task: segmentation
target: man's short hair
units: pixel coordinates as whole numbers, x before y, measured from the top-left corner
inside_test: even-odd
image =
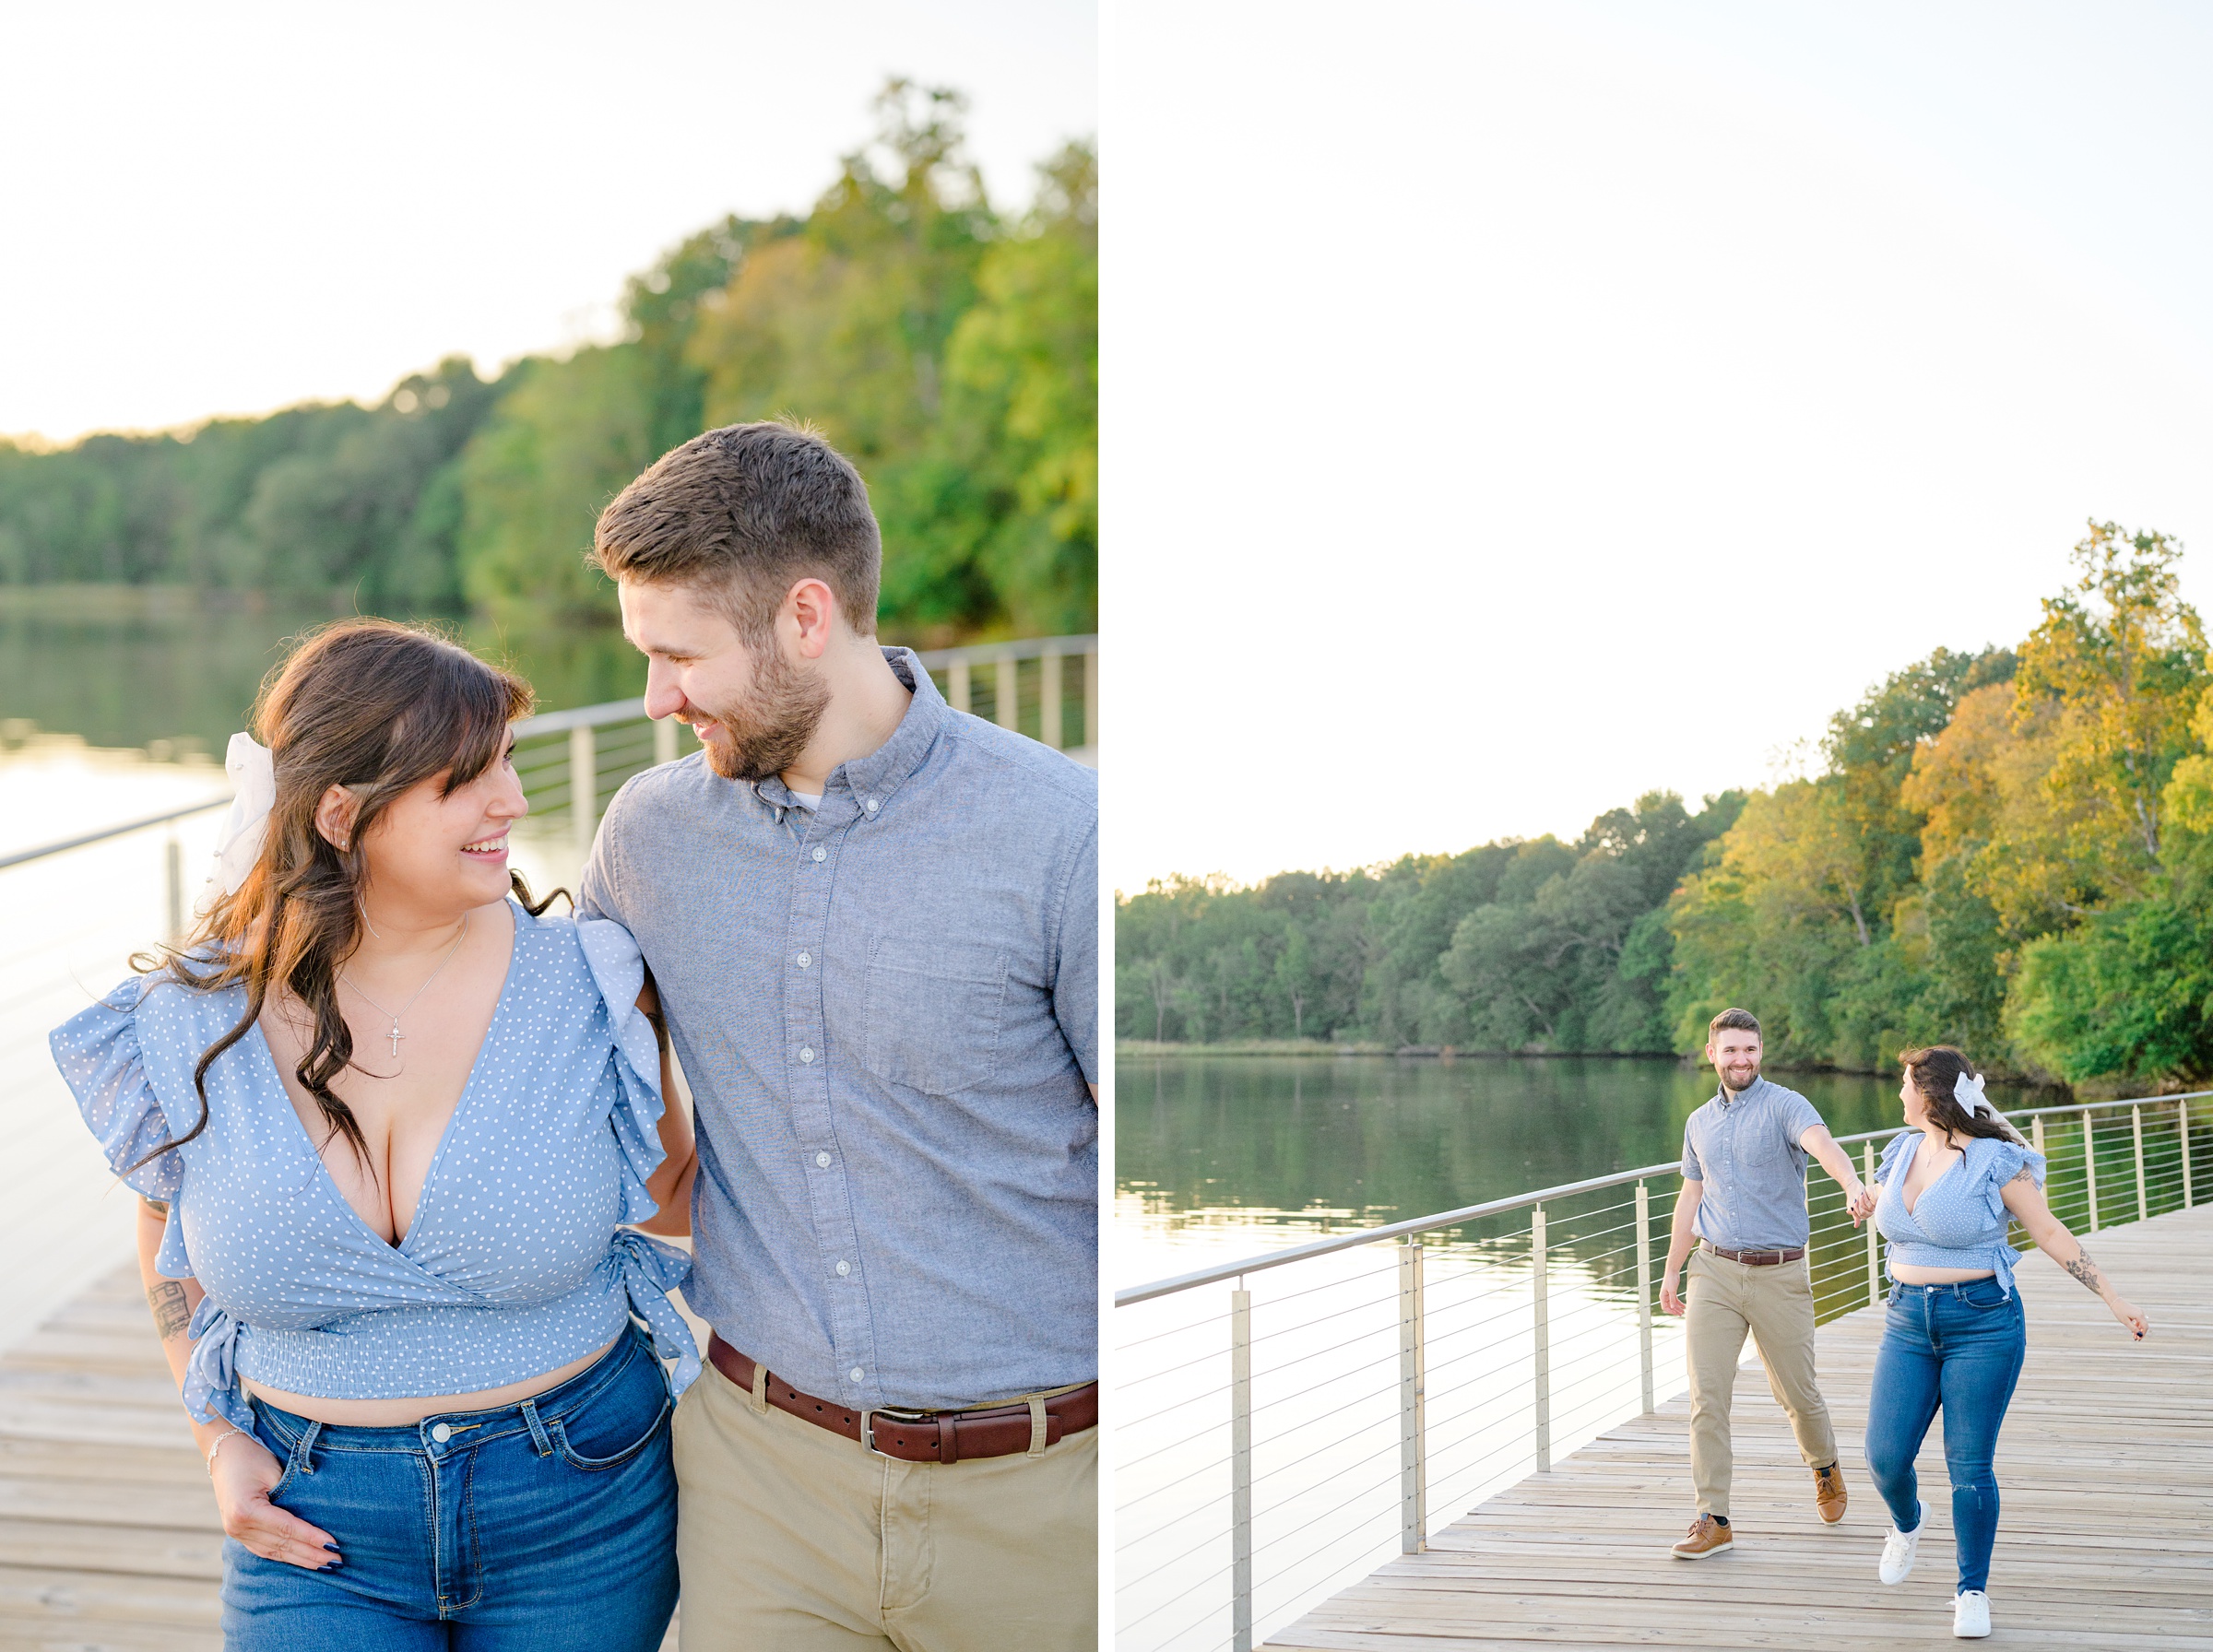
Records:
[[[1746,1031],[1757,1035],[1761,1032],[1759,1022],[1752,1013],[1740,1008],[1729,1008],[1715,1015],[1710,1022],[1709,1036],[1710,1044],[1723,1029]]]
[[[728,609],[741,633],[753,640],[766,633],[793,583],[817,577],[829,585],[848,625],[859,636],[874,635],[881,574],[881,537],[863,481],[853,465],[813,431],[768,420],[712,430],[669,452],[622,490],[598,519],[593,555],[609,577],[698,585]]]

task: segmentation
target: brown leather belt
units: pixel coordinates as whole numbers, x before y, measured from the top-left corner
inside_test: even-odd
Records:
[[[1027,1402],[962,1410],[929,1411],[883,1408],[860,1412],[803,1393],[768,1373],[763,1394],[767,1402],[802,1420],[861,1444],[868,1450],[904,1461],[953,1464],[964,1459],[1002,1457],[1032,1449],[1034,1426],[1031,1406]],[[1099,1387],[1095,1382],[1043,1400],[1045,1446],[1097,1425]],[[755,1390],[756,1363],[716,1335],[711,1337],[706,1357],[734,1385],[750,1395]]]
[[[1806,1255],[1804,1247],[1784,1250],[1740,1251],[1727,1250],[1702,1240],[1700,1244],[1703,1249],[1722,1258],[1751,1266],[1772,1266],[1797,1260]]]

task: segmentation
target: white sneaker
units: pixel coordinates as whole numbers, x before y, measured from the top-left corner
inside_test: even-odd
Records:
[[[1981,1590],[1965,1590],[1955,1597],[1955,1619],[1953,1634],[1958,1638],[1985,1638],[1991,1634],[1991,1622],[1987,1593]]]
[[[1911,1532],[1902,1532],[1892,1526],[1887,1536],[1879,1564],[1879,1579],[1886,1585],[1899,1585],[1909,1577],[1916,1563],[1919,1541],[1926,1525],[1926,1504],[1917,1504],[1921,1520]]]

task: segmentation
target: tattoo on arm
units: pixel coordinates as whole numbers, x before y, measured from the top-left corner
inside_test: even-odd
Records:
[[[2102,1294],[2104,1282],[2099,1269],[2089,1257],[2087,1251],[2079,1251],[2077,1257],[2062,1264],[2063,1268],[2087,1288],[2097,1293]]]
[[[2029,1167],[2024,1165],[2010,1181],[2015,1184],[2028,1183],[2033,1185],[2034,1179],[2032,1173]]]
[[[192,1314],[183,1284],[172,1280],[161,1280],[148,1289],[147,1294],[160,1337],[164,1342],[181,1334],[189,1325]]]

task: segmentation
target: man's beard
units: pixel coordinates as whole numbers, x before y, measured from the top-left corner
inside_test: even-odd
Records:
[[[785,659],[772,639],[753,652],[758,666],[747,700],[733,708],[702,707],[719,727],[719,737],[703,742],[708,761],[717,774],[731,780],[758,781],[778,775],[797,761],[812,737],[830,702],[830,690],[819,678]]]
[[[1722,1083],[1734,1093],[1741,1093],[1748,1089],[1760,1077],[1760,1064],[1755,1063],[1746,1070],[1725,1068],[1721,1069]]]

